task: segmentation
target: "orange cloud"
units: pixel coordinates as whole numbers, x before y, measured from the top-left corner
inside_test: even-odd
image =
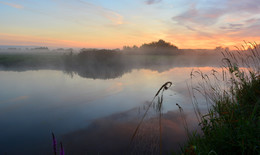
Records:
[[[60,47],[67,47],[92,48],[115,48],[117,47],[116,44],[112,44],[106,43],[101,44],[100,42],[90,42],[92,43],[81,41],[65,40],[59,39],[55,39],[44,37],[40,37],[21,35],[12,34],[8,34],[0,33],[0,41],[2,45],[22,45],[41,46]]]
[[[210,36],[205,36],[198,34],[188,34],[190,35],[182,34],[176,34],[168,35],[166,38],[166,40],[174,40],[174,44],[175,44],[180,48],[200,49],[213,49],[218,46],[228,47],[231,49],[236,49],[235,46],[241,46],[242,43],[243,45],[243,40],[250,41],[255,41],[259,43],[260,41],[260,36],[251,37],[249,36],[241,37],[243,36],[234,36],[232,35],[239,33],[237,32],[230,32],[227,34],[213,34]]]
[[[105,17],[111,21],[116,25],[120,25],[123,24],[123,18],[120,14],[110,11],[109,10],[109,14],[105,13],[103,14],[104,16]]]
[[[174,34],[163,37],[158,38],[154,37],[147,37],[151,35],[140,36],[140,39],[137,40],[138,36],[132,37],[127,38],[122,35],[116,36],[117,39],[113,39],[108,37],[106,38],[94,39],[87,39],[82,38],[82,41],[72,40],[58,39],[54,39],[50,37],[39,37],[27,35],[21,35],[0,33],[0,41],[2,45],[25,45],[38,46],[61,47],[67,47],[90,48],[120,48],[125,45],[131,45],[129,46],[135,45],[139,46],[146,42],[153,41],[159,39],[164,39],[171,42],[180,48],[189,49],[187,48],[194,49],[213,49],[218,46],[228,47],[231,49],[235,49],[235,46],[239,46],[243,44],[243,40],[250,41],[254,41],[258,43],[260,42],[260,37],[254,36],[256,37],[238,37],[240,36],[234,37],[230,37],[224,34],[216,34],[211,37],[194,34],[187,35],[183,34]],[[233,31],[228,34],[234,33]]]

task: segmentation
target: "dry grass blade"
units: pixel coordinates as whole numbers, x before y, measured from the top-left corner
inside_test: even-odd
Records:
[[[187,122],[183,113],[183,109],[182,108],[177,102],[176,105],[179,109],[181,116],[184,126],[184,128],[187,134],[189,133],[188,126]]]
[[[163,85],[162,85],[153,98],[153,99],[146,110],[142,118],[141,119],[141,120],[137,126],[131,138],[131,145],[133,142],[134,138],[135,138],[140,127],[143,122],[146,115],[147,115],[148,111],[152,105],[156,97],[161,93],[163,93],[164,90],[166,90],[171,87],[172,83],[173,82],[167,82]],[[163,100],[161,99],[163,98],[159,99],[159,102],[157,106],[156,106],[160,112],[161,109],[162,103]]]

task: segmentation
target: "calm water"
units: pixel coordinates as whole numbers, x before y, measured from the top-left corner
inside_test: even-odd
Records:
[[[52,154],[52,143],[51,132],[54,132],[58,141],[63,141],[66,154],[85,154],[89,153],[96,154],[121,154],[127,147],[138,121],[137,116],[140,115],[148,102],[150,102],[157,91],[165,82],[172,81],[174,85],[164,93],[163,112],[163,147],[165,151],[172,151],[185,141],[185,133],[178,108],[175,104],[178,103],[182,106],[185,112],[185,116],[191,129],[197,127],[197,120],[193,113],[193,108],[187,90],[185,82],[188,78],[193,67],[177,67],[166,71],[160,72],[145,69],[133,70],[117,78],[103,80],[99,79],[85,78],[76,74],[72,75],[67,74],[61,71],[47,70],[17,72],[9,71],[0,71],[0,154]],[[200,67],[202,71],[208,72],[213,68],[207,67]]]

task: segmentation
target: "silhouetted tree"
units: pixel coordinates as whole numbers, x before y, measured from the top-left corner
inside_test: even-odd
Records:
[[[131,50],[131,47],[129,46],[123,46],[123,50]]]
[[[169,42],[165,42],[165,41],[161,39],[157,42],[152,42],[147,44],[143,44],[140,48],[144,49],[148,48],[153,49],[158,49],[156,48],[161,49],[166,49],[177,50],[178,48],[177,46],[173,45]]]
[[[229,51],[229,48],[227,47],[218,46],[214,49],[217,51]]]
[[[138,50],[138,46],[135,45],[131,48],[134,50]]]
[[[165,55],[174,54],[178,54],[177,49],[178,51],[178,47],[174,45],[169,42],[165,42],[164,40],[160,39],[160,40],[156,42],[152,42],[147,44],[148,43],[143,44],[140,48],[142,52],[143,51],[147,54],[167,54]]]
[[[49,50],[49,48],[47,47],[35,47],[37,48],[33,48],[33,50]]]

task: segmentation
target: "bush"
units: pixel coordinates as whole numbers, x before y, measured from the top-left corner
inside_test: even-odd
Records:
[[[254,46],[254,48],[248,48],[248,50],[242,49],[238,49],[236,53],[228,51],[223,52],[224,57],[223,64],[222,80],[216,75],[216,71],[213,70],[213,78],[215,82],[212,82],[210,77],[202,72],[198,72],[203,80],[198,86],[191,89],[192,94],[195,96],[195,91],[199,92],[206,98],[207,104],[211,105],[206,115],[202,115],[195,97],[193,104],[201,126],[202,134],[198,134],[195,132],[189,134],[189,138],[187,144],[182,149],[183,154],[260,154],[259,142],[260,136],[260,68],[260,57],[259,46],[256,44],[250,44],[247,46]],[[194,71],[191,76],[195,76]]]

